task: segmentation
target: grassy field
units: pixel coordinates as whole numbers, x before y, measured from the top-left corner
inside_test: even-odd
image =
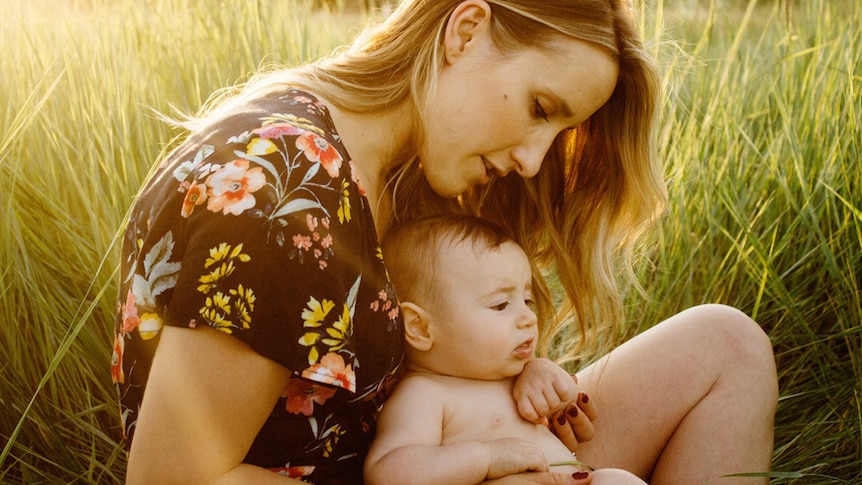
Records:
[[[737,306],[755,317],[770,334],[775,348],[781,384],[772,483],[862,483],[862,304],[859,297],[862,272],[862,32],[862,8],[857,0],[664,0],[650,0],[641,5],[643,28],[662,66],[666,88],[660,135],[672,204],[656,233],[657,249],[639,270],[648,298],[633,294],[628,300],[628,335],[695,303],[720,302]],[[156,119],[152,111],[196,110],[214,89],[240,81],[263,63],[302,63],[349,41],[364,22],[364,16],[315,14],[296,0],[263,0],[226,3],[214,0],[28,0],[0,0],[0,281],[0,483],[122,482],[125,461],[109,369],[118,255],[115,240],[127,208],[154,161],[177,134]]]

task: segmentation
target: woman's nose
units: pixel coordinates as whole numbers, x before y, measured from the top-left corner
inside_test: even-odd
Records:
[[[513,149],[511,155],[515,165],[514,169],[522,178],[531,178],[537,174],[552,143],[555,137],[544,134],[534,136]]]

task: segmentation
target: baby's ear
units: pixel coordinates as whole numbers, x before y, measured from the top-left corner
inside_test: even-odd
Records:
[[[405,338],[408,344],[415,349],[421,351],[427,351],[431,349],[433,342],[433,337],[429,326],[430,321],[428,313],[420,306],[412,302],[401,302],[400,306],[404,324]]]

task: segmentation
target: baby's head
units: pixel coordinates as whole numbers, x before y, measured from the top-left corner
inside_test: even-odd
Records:
[[[383,242],[384,259],[399,298],[404,319],[408,361],[412,369],[462,377],[490,380],[517,375],[532,355],[538,338],[537,319],[532,307],[533,277],[530,263],[525,252],[496,225],[480,218],[464,215],[446,214],[418,218],[392,229]]]

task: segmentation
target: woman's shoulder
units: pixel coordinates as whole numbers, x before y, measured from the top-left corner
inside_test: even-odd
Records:
[[[200,128],[187,139],[187,144],[196,145],[210,144],[217,147],[221,145],[234,143],[257,135],[261,138],[271,139],[310,132],[330,139],[337,138],[327,108],[313,94],[293,88],[287,88],[258,96],[245,102],[233,105],[225,113],[212,115],[199,121]]]

